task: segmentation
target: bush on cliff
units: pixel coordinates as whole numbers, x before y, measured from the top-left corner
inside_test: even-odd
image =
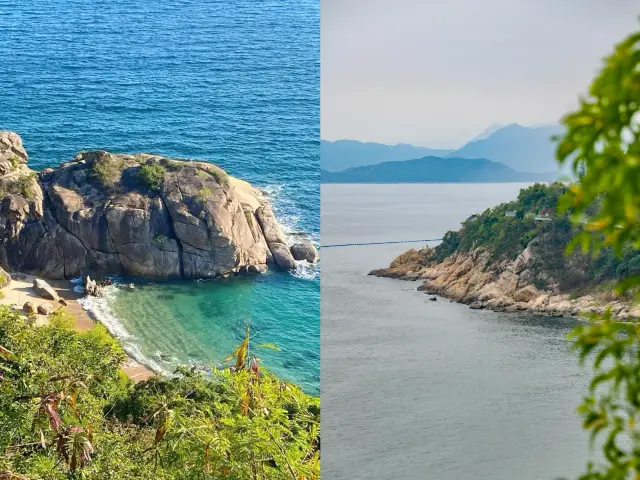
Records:
[[[106,155],[95,159],[92,168],[93,176],[101,182],[104,187],[109,188],[113,188],[120,180],[123,169],[125,165],[123,160],[118,158],[114,158],[110,155]]]
[[[319,400],[308,396],[295,386],[283,382],[262,369],[255,357],[249,357],[249,332],[235,354],[234,369],[215,370],[208,376],[191,369],[178,369],[175,378],[154,378],[134,386],[119,368],[126,355],[100,324],[86,332],[74,332],[62,313],[48,326],[30,327],[16,313],[0,306],[0,473],[0,478],[93,479],[202,479],[227,478],[319,479]]]
[[[139,172],[139,176],[140,182],[151,190],[156,191],[160,190],[164,181],[165,169],[162,165],[158,164],[154,164],[152,165],[144,165],[140,167]]]
[[[435,257],[439,262],[456,251],[469,251],[480,246],[487,247],[495,260],[505,258],[515,259],[529,243],[533,239],[544,233],[555,232],[561,241],[566,244],[570,239],[569,231],[571,226],[566,215],[558,215],[552,210],[560,194],[566,187],[558,182],[550,185],[536,184],[520,191],[517,200],[499,205],[464,221],[459,231],[446,233],[441,244],[435,248]],[[540,213],[549,215],[550,221],[538,221],[534,218]],[[508,216],[506,212],[513,212],[514,216]]]

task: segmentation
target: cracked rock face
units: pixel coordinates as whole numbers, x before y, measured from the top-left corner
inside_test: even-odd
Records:
[[[21,271],[49,278],[71,278],[87,273],[96,275],[121,274],[161,279],[172,278],[206,278],[238,271],[263,271],[267,263],[274,262],[285,270],[296,267],[281,229],[262,193],[247,183],[229,176],[216,166],[205,162],[175,160],[148,154],[127,155],[96,151],[80,153],[75,159],[54,169],[45,169],[37,175],[26,166],[27,156],[19,136],[11,132],[0,132],[0,264],[14,271]]]

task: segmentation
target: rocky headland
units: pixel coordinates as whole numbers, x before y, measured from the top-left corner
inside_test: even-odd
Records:
[[[295,260],[317,261],[318,255],[313,243],[304,239],[290,246],[273,212],[267,194],[210,163],[174,159],[152,154],[116,154],[103,151],[80,152],[72,161],[36,173],[27,166],[28,156],[17,133],[2,131],[0,138],[0,265],[9,272],[18,271],[50,279],[68,279],[89,274],[99,277],[110,274],[127,275],[156,279],[217,277],[237,273],[257,273],[265,271],[269,263],[286,270],[295,269]]]
[[[412,249],[400,255],[387,268],[371,271],[370,275],[422,282],[418,290],[431,295],[437,295],[468,305],[473,309],[487,309],[499,312],[512,312],[523,311],[542,316],[580,316],[590,314],[602,314],[609,308],[616,319],[626,320],[640,318],[640,307],[629,298],[613,295],[615,282],[629,275],[637,275],[640,269],[640,253],[630,250],[618,256],[606,249],[595,259],[578,251],[565,256],[565,248],[572,235],[572,227],[566,216],[556,214],[550,205],[557,203],[558,186],[536,185],[522,191],[517,201],[501,205],[466,220],[459,231],[446,233],[442,243],[434,248]],[[540,211],[547,213],[536,216]]]
[[[428,248],[419,251],[410,250],[397,257],[388,268],[371,271],[370,275],[422,282],[418,290],[431,295],[438,295],[468,305],[473,309],[487,309],[499,312],[509,312],[526,311],[532,314],[543,316],[577,316],[592,313],[603,313],[609,307],[617,319],[632,319],[640,316],[640,307],[632,305],[629,300],[614,298],[612,294],[600,292],[577,296],[552,288],[538,289],[532,282],[532,265],[534,261],[531,249],[526,248],[514,262],[504,261],[492,265],[489,253],[481,248],[468,252],[458,252],[439,262],[432,259],[433,250]]]

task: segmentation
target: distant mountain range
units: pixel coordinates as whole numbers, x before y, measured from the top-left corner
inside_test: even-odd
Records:
[[[321,183],[472,183],[495,182],[524,182],[549,181],[557,178],[557,173],[527,173],[517,171],[501,163],[483,159],[470,159],[454,157],[446,158],[430,156],[412,160],[384,162],[377,164],[350,168],[341,172],[330,172],[321,168]]]
[[[345,140],[331,141],[321,140],[320,151],[320,167],[325,170],[333,172],[341,171],[349,168],[375,164],[387,161],[395,161],[408,160],[430,156],[437,156],[441,157],[449,155],[454,150],[438,149],[433,149],[406,144],[388,145],[370,142],[362,142],[354,140]]]
[[[457,150],[433,149],[405,144],[391,145],[361,142],[352,140],[322,141],[320,150],[321,156],[320,165],[322,169],[331,172],[339,172],[354,167],[369,166],[385,162],[407,160],[429,157],[468,159],[487,159],[498,162],[519,172],[541,173],[559,171],[555,158],[555,145],[551,140],[551,136],[562,133],[562,127],[554,124],[550,125],[525,127],[515,123],[507,126],[493,125]]]

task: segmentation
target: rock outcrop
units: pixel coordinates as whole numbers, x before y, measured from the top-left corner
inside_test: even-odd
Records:
[[[533,284],[536,253],[529,246],[513,261],[504,260],[499,262],[492,260],[490,253],[481,247],[468,252],[456,252],[439,262],[434,259],[432,250],[428,248],[419,251],[410,250],[397,257],[388,268],[371,271],[370,275],[408,280],[422,280],[418,290],[431,295],[436,294],[468,305],[473,309],[486,309],[511,312],[525,311],[544,316],[572,316],[593,313],[604,313],[609,307],[617,319],[640,318],[640,308],[626,300],[602,293],[594,293],[572,298],[565,292],[559,291],[558,283],[551,279],[540,289]]]
[[[79,153],[73,161],[35,173],[27,167],[27,154],[18,135],[11,132],[0,132],[0,265],[12,271],[20,271],[51,279],[70,278],[90,273],[94,275],[121,274],[160,279],[173,278],[207,278],[238,272],[261,272],[272,262],[285,269],[295,269],[294,258],[265,195],[245,182],[227,175],[223,170],[207,162],[177,160],[150,154],[113,154],[102,150]]]
[[[318,251],[315,247],[310,241],[305,241],[307,242],[297,243],[291,246],[291,252],[294,259],[300,261],[304,260],[310,263],[314,263],[318,261],[319,257]]]
[[[100,297],[102,296],[102,290],[95,280],[93,280],[87,275],[84,279],[84,290],[85,294],[89,296]]]

